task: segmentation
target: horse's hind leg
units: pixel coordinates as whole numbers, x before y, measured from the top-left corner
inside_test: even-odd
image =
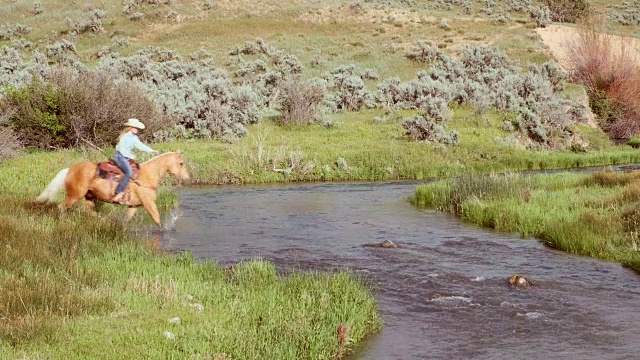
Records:
[[[125,218],[125,221],[130,221],[135,215],[137,211],[137,207],[129,207],[127,210],[127,214]]]
[[[60,211],[64,211],[70,208],[71,207],[78,201],[83,197],[81,196],[71,196],[68,194],[66,198],[60,203],[58,207],[59,207]]]
[[[62,211],[68,209],[81,199],[83,199],[88,191],[88,186],[82,186],[85,184],[75,184],[68,182],[65,184],[66,192],[66,196],[64,200],[60,203],[59,208]]]
[[[89,190],[91,178],[90,174],[91,170],[86,164],[87,163],[75,165],[70,168],[70,172],[65,180],[66,198],[60,203],[59,208],[62,212],[75,204],[79,200],[84,198]]]
[[[83,210],[87,213],[91,215],[97,215],[97,213],[95,209],[96,205],[95,201],[89,200],[87,199],[83,201],[82,206]]]

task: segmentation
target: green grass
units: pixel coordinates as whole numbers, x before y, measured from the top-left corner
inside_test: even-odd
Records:
[[[524,237],[536,237],[549,246],[564,251],[622,263],[640,272],[640,231],[640,172],[624,173],[603,172],[590,175],[570,173],[531,176],[509,175],[499,175],[480,177],[467,175],[418,187],[412,201],[416,205],[453,213],[466,221],[501,231],[518,232]]]
[[[216,142],[186,142],[156,145],[161,150],[184,150],[195,182],[204,184],[253,183],[292,181],[392,180],[399,179],[430,179],[446,177],[470,172],[483,173],[525,170],[566,168],[625,163],[640,161],[640,153],[629,147],[618,147],[613,145],[602,131],[579,125],[578,130],[590,143],[594,150],[586,153],[575,153],[568,151],[530,151],[495,138],[508,138],[512,134],[503,130],[503,124],[508,115],[491,112],[480,116],[468,107],[454,108],[454,119],[448,123],[448,127],[460,132],[460,142],[458,146],[442,148],[428,144],[408,141],[401,126],[403,117],[412,113],[408,112],[399,114],[383,124],[375,124],[372,119],[384,114],[378,110],[341,114],[334,117],[335,128],[327,129],[319,125],[288,128],[277,126],[268,121],[249,129],[249,135],[236,144],[229,145]],[[297,159],[297,165],[289,175],[273,171],[275,162],[278,169],[291,166],[291,157]],[[339,158],[344,158],[349,166],[347,170],[339,169],[336,163]]]
[[[627,144],[628,145],[636,149],[639,148],[640,148],[640,137],[635,136],[628,139]]]
[[[279,276],[270,262],[257,260],[236,264],[230,273],[210,262],[198,263],[187,252],[178,256],[164,255],[152,250],[154,240],[134,240],[125,226],[111,216],[90,217],[75,210],[61,218],[54,206],[37,206],[4,194],[0,199],[0,295],[0,358],[40,358],[57,359],[80,358],[215,358],[222,354],[234,359],[287,358],[329,359],[354,347],[367,335],[380,330],[375,301],[361,281],[344,272],[321,274],[301,273]],[[343,344],[339,345],[336,332],[339,325],[346,325],[349,330]],[[181,325],[169,325],[168,318],[181,317]],[[175,340],[168,340],[162,335],[165,330],[175,334]]]

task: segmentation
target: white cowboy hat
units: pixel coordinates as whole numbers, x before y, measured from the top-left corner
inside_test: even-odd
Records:
[[[145,129],[145,125],[139,120],[134,118],[131,118],[123,125],[136,128],[141,129],[139,130]]]

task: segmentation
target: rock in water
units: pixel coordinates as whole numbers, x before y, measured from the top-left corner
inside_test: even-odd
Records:
[[[398,248],[398,245],[389,240],[384,240],[380,245],[380,247],[385,248]]]
[[[517,287],[525,287],[531,285],[532,283],[521,275],[516,274],[512,276],[509,280],[509,284],[512,286]]]

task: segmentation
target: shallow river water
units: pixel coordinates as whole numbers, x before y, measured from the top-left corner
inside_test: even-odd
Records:
[[[442,359],[470,358],[491,359],[640,359],[640,276],[616,264],[554,251],[533,240],[523,240],[515,234],[501,234],[464,224],[452,216],[434,211],[417,209],[406,200],[415,190],[416,182],[390,183],[350,183],[289,185],[246,187],[187,188],[180,191],[181,206],[174,230],[163,234],[162,245],[167,248],[189,250],[199,259],[213,259],[222,265],[259,257],[271,260],[281,269],[323,270],[348,269],[363,276],[373,287],[384,324],[382,332],[365,342],[352,358],[357,359]],[[513,289],[506,280],[517,272],[538,283],[526,289]],[[362,246],[389,240],[401,245],[397,250]]]

